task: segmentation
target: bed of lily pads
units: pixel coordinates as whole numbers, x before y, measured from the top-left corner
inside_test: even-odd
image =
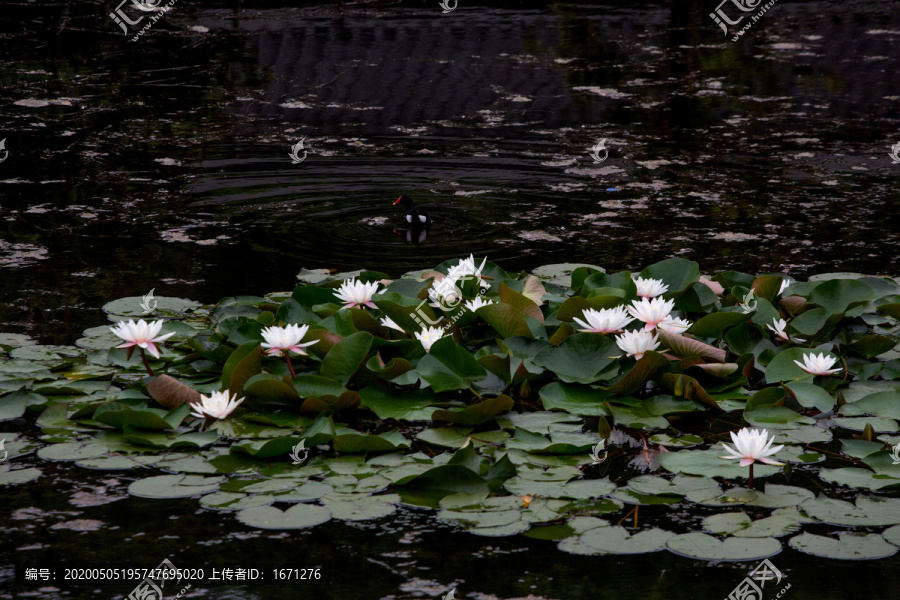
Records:
[[[0,466],[0,485],[24,485],[40,476],[45,461],[70,461],[85,469],[129,472],[132,496],[162,499],[193,497],[207,510],[229,512],[247,526],[274,530],[310,527],[332,520],[386,519],[401,506],[430,507],[436,518],[481,536],[523,535],[553,541],[565,552],[596,555],[667,551],[702,560],[754,560],[780,552],[785,543],[804,553],[841,559],[872,559],[894,555],[900,548],[900,460],[893,448],[900,440],[899,284],[895,278],[842,273],[819,275],[801,282],[784,275],[727,272],[701,277],[699,264],[676,257],[631,274],[587,265],[549,265],[528,273],[508,273],[490,262],[459,289],[466,298],[493,302],[475,310],[422,303],[456,261],[394,279],[372,270],[343,275],[304,270],[294,291],[226,298],[211,308],[189,300],[161,297],[148,317],[140,297],[117,299],[102,307],[111,321],[165,318],[161,358],[149,362],[156,376],[148,376],[137,352],[129,358],[107,325],[90,328],[71,346],[43,346],[19,334],[0,334],[0,411],[9,459]],[[576,331],[585,310],[630,305],[636,298],[636,275],[663,281],[676,316],[692,323],[684,334],[657,330],[660,347],[636,360],[620,350],[613,335]],[[720,457],[729,432],[748,426],[767,429],[784,448],[775,456],[788,466],[756,465],[754,489],[747,489],[747,469]],[[282,358],[266,356],[260,345],[265,326],[308,324],[309,356],[292,358],[295,378]],[[191,417],[191,401],[219,389],[247,398],[228,419],[212,421]],[[347,276],[380,283],[371,308],[344,308],[333,292]],[[838,373],[813,376],[793,362],[812,352],[836,359]],[[447,332],[427,350],[414,336],[426,319]],[[788,322],[781,337],[767,326],[779,318]],[[400,328],[385,327],[384,316]]]

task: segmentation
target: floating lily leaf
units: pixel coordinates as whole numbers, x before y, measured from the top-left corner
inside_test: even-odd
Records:
[[[744,512],[739,513],[728,513],[710,516],[704,519],[704,528],[712,533],[721,535],[730,534],[736,537],[753,538],[779,537],[796,532],[800,529],[800,522],[785,516],[773,516],[753,521]]]
[[[295,387],[275,375],[260,373],[249,378],[244,386],[244,392],[249,395],[256,396],[262,399],[285,403],[294,401],[299,399],[299,395]]]
[[[895,420],[886,418],[874,417],[835,417],[833,420],[836,425],[854,431],[864,431],[866,426],[870,426],[877,433],[892,433],[900,431],[900,427]]]
[[[494,419],[498,414],[511,410],[514,404],[513,399],[505,395],[501,395],[495,398],[484,400],[462,409],[453,411],[447,410],[435,410],[430,417],[435,421],[445,421],[467,426],[479,425]]]
[[[32,481],[40,477],[42,473],[40,469],[34,468],[26,468],[13,470],[9,464],[0,464],[0,486],[11,485],[16,485]]]
[[[835,404],[835,398],[830,395],[826,390],[814,384],[801,382],[794,382],[787,386],[793,393],[799,403],[806,408],[814,408],[822,412],[831,411]]]
[[[808,300],[835,313],[843,313],[850,307],[865,302],[874,298],[875,292],[872,287],[858,280],[840,279],[832,279],[823,282],[814,287],[808,296]]]
[[[642,271],[640,277],[647,278],[661,279],[668,287],[668,295],[676,295],[687,289],[700,280],[699,263],[681,258],[670,258],[649,266]]]
[[[371,346],[373,338],[372,334],[364,331],[360,331],[346,337],[339,342],[328,352],[323,361],[320,372],[321,376],[331,378],[345,385],[349,380],[363,364]]]
[[[886,490],[893,490],[900,489],[900,478],[896,478],[881,474],[877,474],[865,469],[850,467],[849,468],[827,469],[821,469],[819,472],[819,477],[826,481],[840,485],[844,485],[855,488],[860,488],[869,489],[873,491]]]
[[[702,450],[684,450],[662,453],[657,458],[662,467],[672,472],[679,473],[687,473],[706,477],[745,478],[749,476],[749,468],[738,466],[737,461],[721,459],[720,455],[726,455],[724,448],[718,447],[712,449]],[[774,474],[781,469],[777,467],[757,463],[754,467],[754,477],[762,477]]]
[[[381,518],[392,514],[396,509],[394,502],[400,501],[400,497],[396,495],[372,496],[361,494],[353,494],[351,495],[343,495],[338,499],[331,500],[328,495],[323,497],[323,501],[327,509],[331,511],[333,518],[343,520],[360,521]]]
[[[154,316],[158,315],[164,317],[178,317],[183,316],[193,310],[200,308],[201,304],[191,300],[174,297],[156,296],[146,302],[154,308]],[[146,318],[146,311],[144,307],[145,297],[127,297],[109,302],[102,307],[103,311],[112,316],[127,318]]]
[[[760,538],[743,538],[731,537],[721,541],[712,536],[697,532],[684,534],[674,535],[668,539],[667,544],[668,549],[676,554],[703,560],[717,561],[724,560],[743,561],[757,560],[771,556],[781,551],[781,543],[776,539],[768,537]]]
[[[102,423],[118,427],[130,426],[145,429],[153,429],[160,430],[177,428],[185,417],[190,414],[191,408],[189,404],[184,404],[168,412],[163,410],[146,408],[134,409],[120,402],[110,402],[101,406],[94,412],[93,419]]]
[[[695,322],[694,322],[686,332],[700,338],[709,338],[718,339],[722,338],[727,330],[746,322],[750,319],[750,315],[740,312],[719,312],[706,315]]]
[[[201,432],[192,432],[182,433],[171,431],[151,431],[133,428],[126,425],[123,429],[123,439],[131,444],[159,448],[173,448],[181,446],[192,448],[199,448],[217,442],[218,435],[213,431]]]
[[[21,417],[24,413],[29,403],[29,400],[32,395],[23,389],[21,389],[0,398],[0,421],[5,421]]]
[[[193,475],[162,475],[145,478],[131,483],[128,490],[131,495],[146,498],[182,498],[205,494],[215,490],[224,479],[223,477],[208,477]]]
[[[548,410],[562,410],[573,414],[589,416],[609,416],[609,412],[603,404],[610,396],[608,392],[577,384],[568,384],[557,382],[553,382],[541,388],[539,394],[544,408]]]
[[[255,528],[280,530],[285,529],[298,529],[318,525],[329,521],[332,517],[331,513],[326,507],[300,503],[284,511],[270,506],[242,510],[237,513],[238,520],[247,525]]]
[[[621,394],[632,394],[641,388],[660,371],[669,365],[669,360],[661,354],[651,351],[647,351],[643,356],[628,373],[609,388],[609,392]]]
[[[586,500],[608,495],[614,491],[616,487],[608,478],[565,482],[561,481],[535,481],[516,476],[504,482],[504,488],[509,492],[520,496],[527,495],[555,498],[568,498]]]
[[[484,378],[487,374],[484,368],[478,365],[473,355],[458,345],[449,337],[443,337],[433,344],[428,355],[421,360],[416,369],[420,376],[429,383],[435,392],[465,389],[474,381]]]
[[[848,532],[837,534],[838,540],[832,537],[820,536],[804,532],[789,541],[790,546],[802,552],[822,557],[849,560],[875,559],[888,557],[894,555],[898,550],[897,546],[889,543],[879,534]]]
[[[879,526],[900,524],[900,499],[862,496],[857,497],[855,505],[845,501],[820,496],[804,501],[799,508],[808,515],[827,523],[835,525],[858,526]]]
[[[61,461],[74,461],[84,459],[93,458],[105,455],[109,450],[106,445],[94,442],[68,442],[70,443],[53,444],[39,449],[37,454],[39,458],[46,460]]]
[[[504,431],[492,431],[470,434],[472,428],[447,428],[427,429],[417,434],[416,438],[424,442],[444,447],[457,448],[461,447],[470,436],[476,447],[483,446],[489,444],[501,444],[510,438],[510,434]]]
[[[249,495],[240,493],[224,492],[214,492],[203,496],[200,500],[200,505],[209,508],[219,510],[239,510],[259,507],[268,505],[275,501],[275,497],[270,495]]]
[[[345,453],[378,452],[409,448],[409,443],[399,431],[395,431],[374,435],[361,434],[351,430],[342,430],[337,432],[333,442],[336,451]]]
[[[764,405],[751,410],[745,411],[744,418],[751,426],[763,428],[786,429],[796,428],[802,425],[811,425],[815,424],[815,420],[809,417],[803,416],[788,408],[783,406],[771,405]]]
[[[223,367],[221,391],[227,390],[231,395],[241,395],[247,381],[261,371],[262,350],[258,341],[249,341],[237,347],[231,354]]]
[[[188,404],[200,402],[201,398],[201,394],[189,386],[166,374],[162,374],[146,385],[147,391],[154,400],[165,408],[173,409],[184,404]]]
[[[724,363],[727,355],[726,351],[683,335],[660,331],[658,336],[665,344],[671,353],[680,358],[700,357],[722,363]]]
[[[603,554],[640,554],[665,550],[668,540],[672,537],[672,533],[656,528],[643,531],[633,534],[629,533],[625,528],[617,526],[592,528],[580,535],[580,541],[584,546]]]
[[[617,356],[622,355],[614,341],[606,337],[592,333],[583,333],[570,336],[558,347],[545,348],[534,357],[533,361],[537,365],[554,372],[563,381],[569,383],[582,383],[587,384],[614,377],[618,370]]]

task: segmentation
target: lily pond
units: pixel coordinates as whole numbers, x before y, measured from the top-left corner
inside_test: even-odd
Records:
[[[642,598],[758,600],[897,596],[900,585],[900,276],[896,264],[900,118],[900,14],[889,2],[774,2],[749,28],[719,25],[710,14],[740,16],[739,2],[569,2],[264,0],[156,1],[59,0],[2,5],[0,179],[0,595],[25,598],[270,599],[299,595],[338,599],[615,600]],[[433,220],[427,228],[408,225],[400,196],[409,195]]]

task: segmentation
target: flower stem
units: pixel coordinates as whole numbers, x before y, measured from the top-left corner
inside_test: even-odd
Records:
[[[296,378],[296,374],[293,368],[289,355],[286,352],[285,357],[285,359],[290,372],[292,378]]]
[[[753,488],[753,471],[754,463],[751,463],[749,467],[750,471],[749,472],[749,479],[748,486],[749,488]]]
[[[152,370],[149,364],[148,360],[146,356],[143,348],[139,348],[142,360],[146,370],[150,376],[154,376],[156,374]]]

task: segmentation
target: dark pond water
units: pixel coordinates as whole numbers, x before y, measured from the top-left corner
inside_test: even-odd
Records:
[[[148,293],[213,302],[224,296],[291,289],[301,268],[376,269],[395,275],[475,252],[513,271],[552,262],[589,262],[613,269],[638,268],[673,255],[699,260],[704,270],[784,271],[796,276],[839,270],[897,275],[899,169],[888,153],[900,140],[900,13],[895,2],[778,2],[736,43],[709,19],[715,2],[468,2],[445,16],[436,2],[235,2],[181,0],[136,42],[108,17],[118,3],[112,1],[0,2],[0,134],[9,156],[0,164],[0,317],[3,331],[28,333],[45,343],[71,344],[84,328],[106,322],[100,307],[111,299]],[[261,533],[198,507],[195,501],[154,502],[124,499],[97,506],[72,504],[77,491],[123,496],[127,480],[58,465],[57,476],[4,492],[0,585],[23,597],[107,598],[129,593],[131,585],[62,582],[65,567],[154,566],[167,556],[179,567],[322,567],[319,582],[199,583],[191,593],[218,598],[271,598],[298,595],[332,598],[434,598],[454,587],[466,598],[725,598],[745,574],[747,565],[707,565],[668,554],[605,558],[564,555],[553,544],[519,537],[489,540],[443,528],[418,511],[360,526],[332,523],[301,533]],[[785,598],[899,597],[898,559],[859,563],[813,560],[788,550],[773,559],[793,584]],[[393,231],[403,213],[390,203],[403,192],[416,198],[436,220],[424,243],[414,247]],[[88,534],[52,526],[75,519],[97,519],[108,526]],[[20,576],[25,567],[55,568],[57,581],[37,584]],[[609,151],[606,161],[594,164],[588,149],[603,138]],[[303,137],[307,158],[294,165],[287,153]]]

